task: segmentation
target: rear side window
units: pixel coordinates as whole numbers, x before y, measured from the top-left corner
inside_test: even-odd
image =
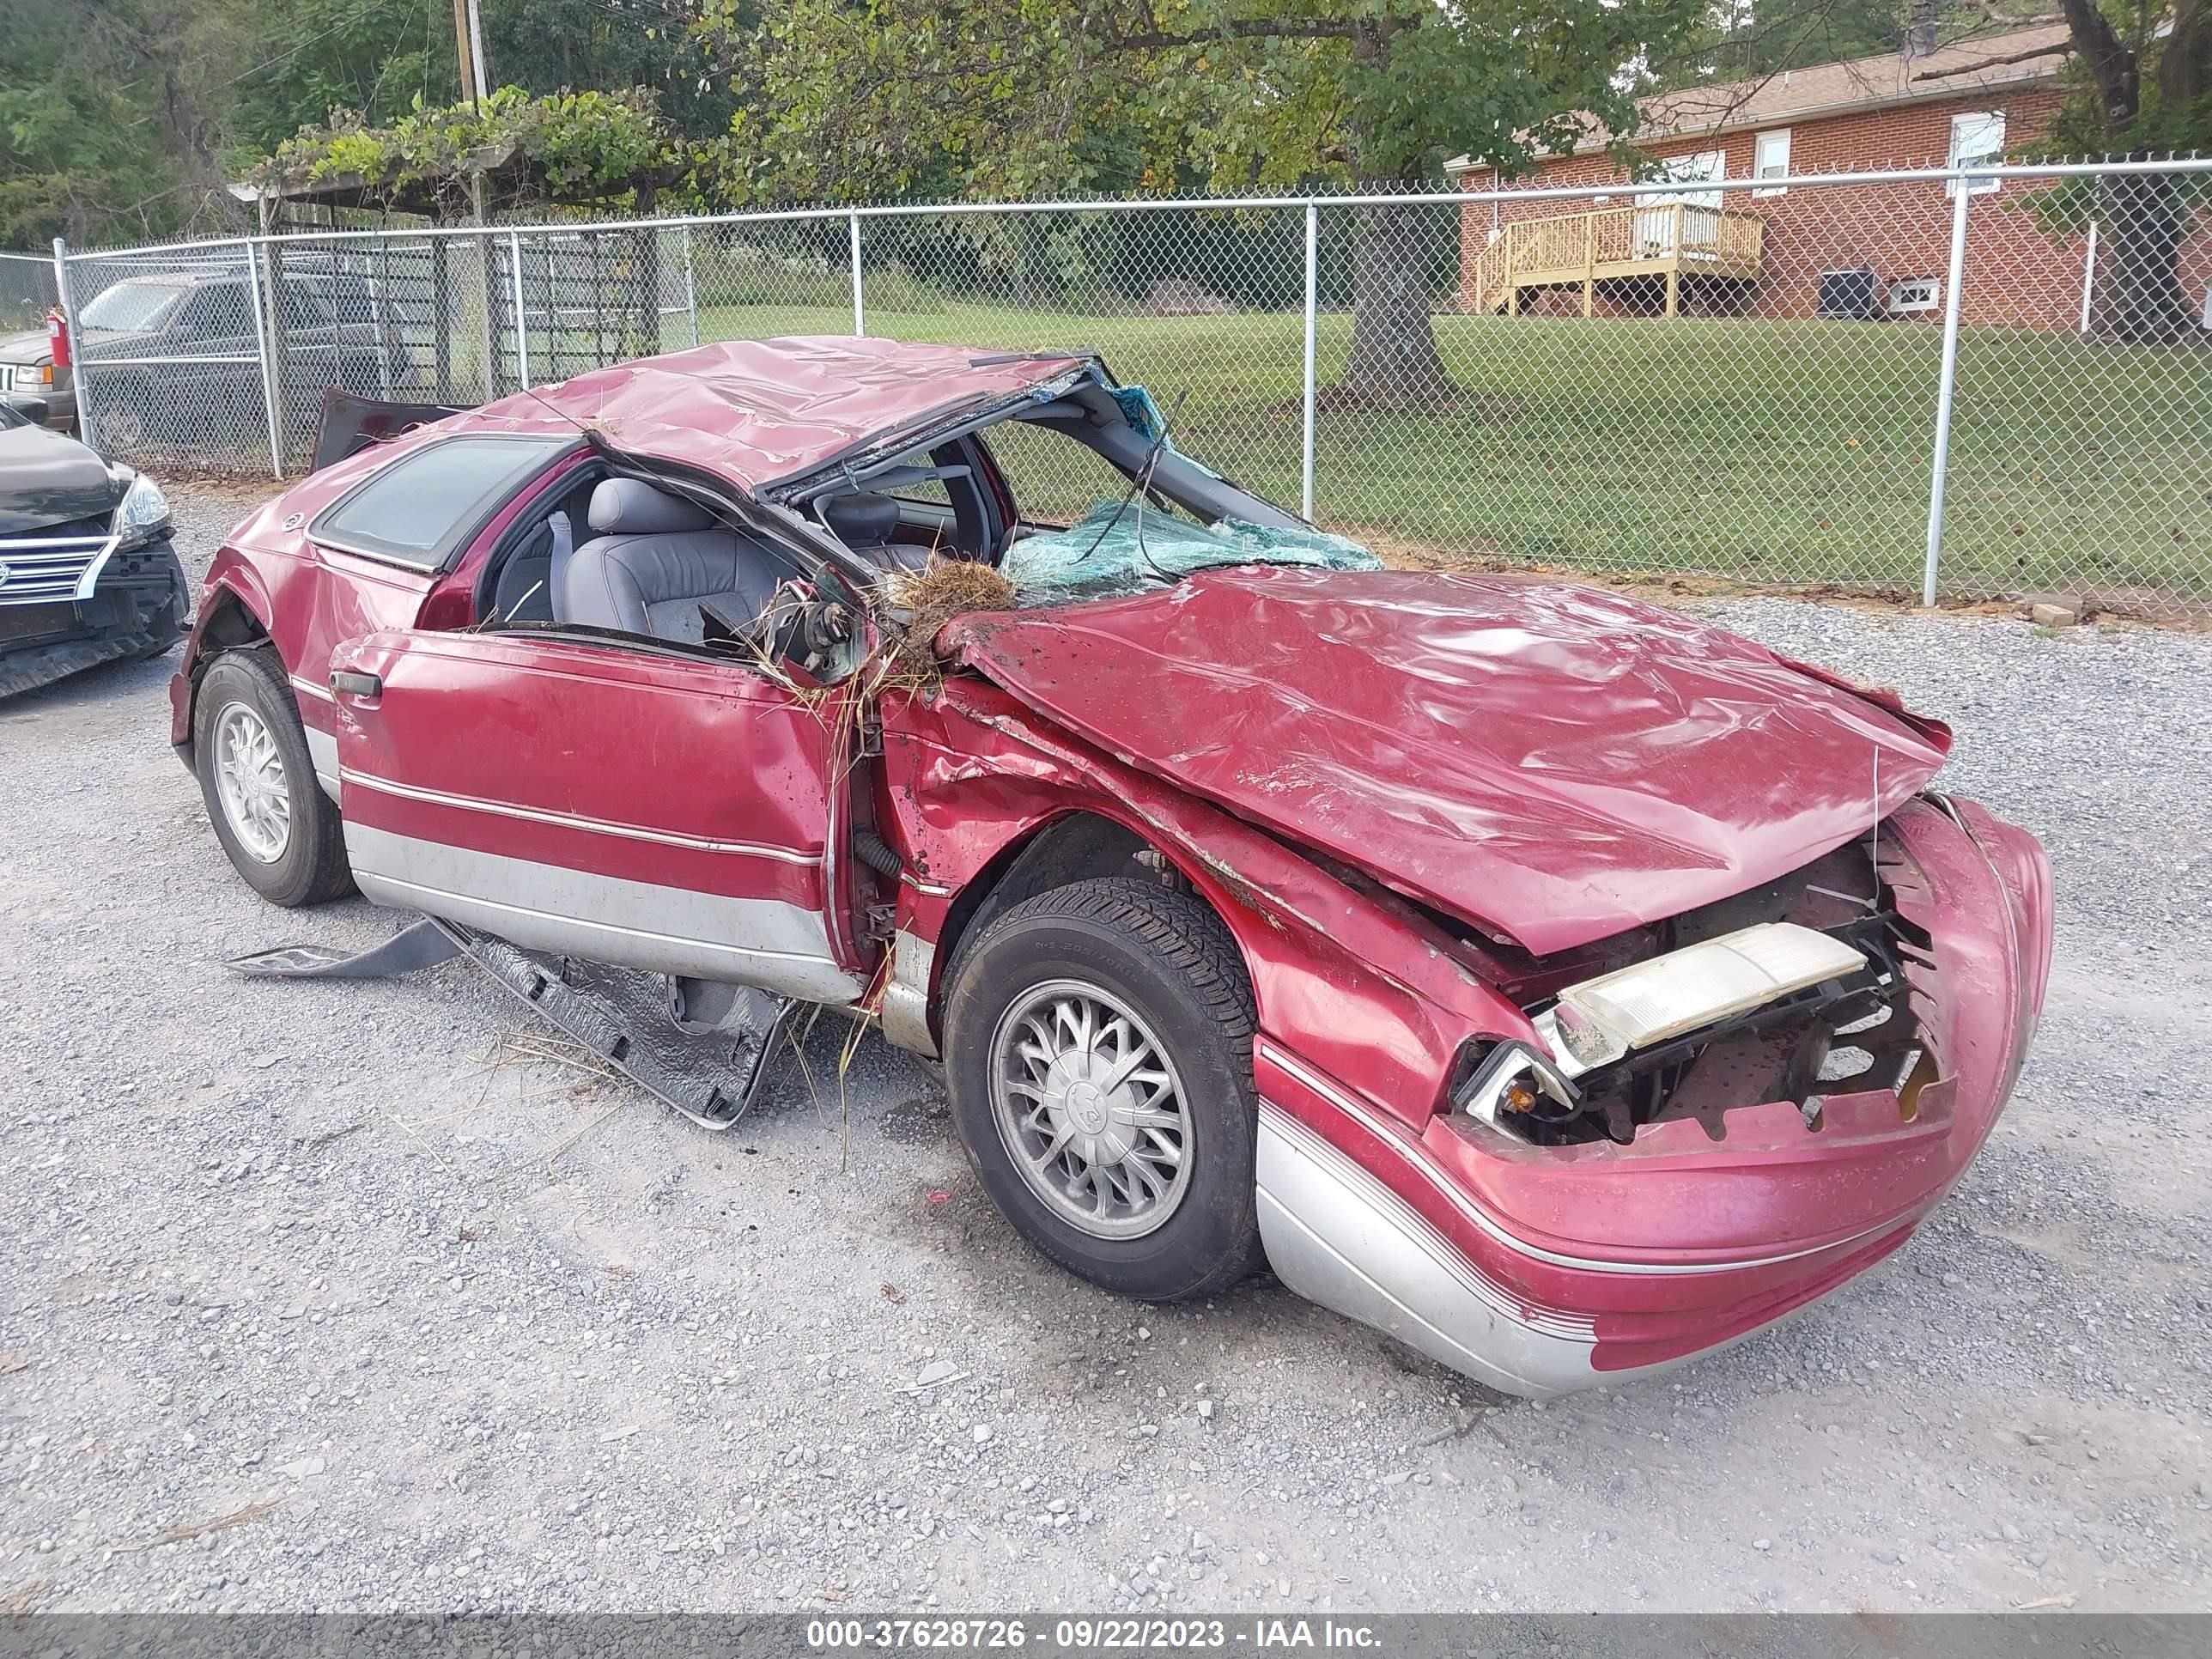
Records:
[[[180,319],[179,327],[204,336],[240,337],[252,331],[252,321],[247,294],[244,287],[226,285],[204,289],[195,294]]]
[[[441,569],[492,513],[527,478],[573,445],[573,439],[487,435],[459,436],[432,443],[377,471],[326,509],[308,529],[311,538],[324,545],[427,571]]]

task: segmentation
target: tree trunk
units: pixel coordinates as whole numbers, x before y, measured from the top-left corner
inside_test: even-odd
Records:
[[[1431,319],[1421,216],[1438,209],[1385,204],[1360,210],[1355,268],[1353,334],[1346,367],[1329,400],[1333,404],[1387,410],[1418,410],[1449,404],[1459,395],[1437,352]]]
[[[2103,252],[2093,307],[2093,329],[2102,337],[2135,343],[2170,343],[2191,330],[2196,321],[2179,276],[2179,258],[2189,216],[2176,175],[2143,174],[2118,177],[2106,181],[2100,238]]]

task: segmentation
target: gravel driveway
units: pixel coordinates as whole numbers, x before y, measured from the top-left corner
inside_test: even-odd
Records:
[[[1501,1401],[1261,1280],[1200,1307],[1140,1309],[1073,1281],[1018,1244],[967,1175],[932,1070],[868,1037],[840,1085],[831,1021],[733,1132],[706,1133],[629,1090],[528,1055],[518,1006],[465,964],[389,985],[245,984],[223,973],[224,956],[297,939],[368,944],[392,923],[361,902],[295,915],[265,908],[232,875],[165,740],[167,661],[109,670],[0,706],[0,1003],[7,1085],[0,1161],[0,1604],[52,1609],[1065,1607],[1615,1609],[2184,1608],[2212,1601],[2205,1054],[2212,1046],[2212,639],[2126,629],[2048,636],[2005,619],[1887,615],[1759,599],[1699,606],[1753,636],[1905,694],[1960,729],[1949,781],[2044,836],[2057,871],[2060,950],[2043,1031],[2013,1108],[1948,1204],[1889,1264],[1790,1323],[1664,1379],[1540,1406]],[[241,501],[196,492],[179,504],[187,559],[203,562]]]

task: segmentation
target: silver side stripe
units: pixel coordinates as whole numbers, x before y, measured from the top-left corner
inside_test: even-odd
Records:
[[[693,836],[641,826],[552,811],[406,785],[344,767],[339,774],[344,784],[419,802],[607,836],[713,853],[755,857],[810,866],[822,863],[822,854],[781,847]]]
[[[295,693],[306,695],[326,702],[335,702],[335,696],[327,686],[298,676],[289,676],[289,682]]]
[[[1255,1049],[1290,1076],[1364,1124],[1410,1169],[1421,1176],[1481,1231],[1503,1246],[1528,1258],[1575,1270],[1637,1276],[1705,1275],[1780,1264],[1850,1247],[1892,1231],[1900,1223],[1888,1219],[1849,1239],[1778,1255],[1706,1264],[1629,1262],[1577,1257],[1545,1249],[1513,1235],[1404,1144],[1402,1131],[1384,1122],[1376,1114],[1273,1042],[1262,1038]]]
[[[1298,1119],[1275,1104],[1262,1100],[1261,1123],[1264,1131],[1325,1172],[1346,1200],[1417,1242],[1459,1288],[1497,1317],[1542,1335],[1587,1344],[1595,1341],[1591,1316],[1531,1305],[1491,1279],[1396,1194]],[[1310,1229],[1311,1223],[1283,1200],[1290,1194],[1276,1189],[1289,1185],[1273,1170],[1276,1178],[1265,1183],[1286,1212]]]
[[[483,928],[521,946],[653,971],[754,985],[808,1000],[846,1004],[861,994],[862,982],[831,959],[823,917],[816,910],[776,900],[734,897],[579,871],[409,837],[349,820],[344,830],[349,858],[362,894],[375,902],[424,912]]]

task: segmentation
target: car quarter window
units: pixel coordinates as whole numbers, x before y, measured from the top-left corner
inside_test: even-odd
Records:
[[[310,537],[319,544],[426,571],[441,569],[496,507],[532,475],[574,444],[571,439],[485,434],[458,436],[428,444],[374,473],[324,511],[309,527]]]
[[[288,281],[282,292],[279,310],[282,325],[286,330],[306,330],[328,326],[331,320],[329,308],[319,294],[302,282]]]

